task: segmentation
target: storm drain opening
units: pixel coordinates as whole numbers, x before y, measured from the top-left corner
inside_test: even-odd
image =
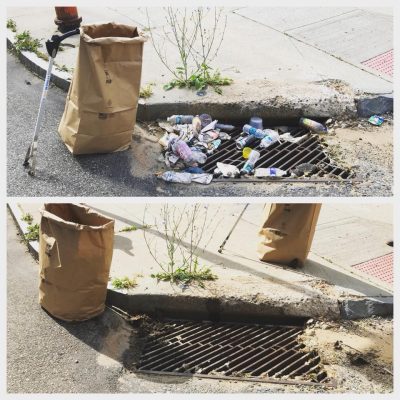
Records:
[[[316,350],[308,351],[298,338],[303,332],[303,328],[298,326],[283,326],[195,321],[168,321],[149,334],[139,361],[137,365],[137,372],[165,375],[195,376],[204,378],[229,379],[274,383],[333,386],[326,372],[321,365],[321,360]]]
[[[267,148],[260,148],[261,139],[257,139],[252,148],[260,152],[260,157],[256,164],[256,168],[278,168],[288,172],[298,180],[305,179],[305,177],[322,178],[329,178],[333,180],[351,180],[355,178],[355,174],[350,169],[339,166],[329,155],[325,143],[321,140],[317,134],[310,133],[307,129],[299,127],[289,127],[286,131],[290,133],[292,137],[297,138],[307,135],[305,139],[298,143],[282,142],[276,142]],[[242,135],[242,130],[237,128],[230,133],[232,140],[222,142],[213,154],[208,157],[202,168],[206,173],[213,173],[217,167],[218,162],[235,166],[240,170],[244,165],[246,161],[243,157],[242,150],[237,149],[236,144],[236,140]],[[243,177],[237,180],[245,182],[247,177]],[[221,178],[225,180],[232,180],[236,178]]]

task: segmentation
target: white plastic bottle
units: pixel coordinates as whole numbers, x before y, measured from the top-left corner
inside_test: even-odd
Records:
[[[267,167],[269,168],[259,168],[255,169],[255,174],[253,175],[257,178],[266,177],[281,177],[287,175],[287,171],[285,171],[279,168]]]

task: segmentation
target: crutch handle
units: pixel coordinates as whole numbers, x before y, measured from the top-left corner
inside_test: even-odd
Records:
[[[80,30],[81,29],[77,28],[73,30],[68,32],[67,32],[62,35],[53,35],[50,39],[46,41],[46,47],[47,51],[50,56],[51,57],[55,58],[56,54],[57,54],[60,43],[64,40],[69,37],[80,33]]]

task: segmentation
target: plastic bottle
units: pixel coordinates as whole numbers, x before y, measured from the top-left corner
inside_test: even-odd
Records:
[[[193,150],[193,148],[191,148],[192,153],[191,160],[191,161],[195,162],[199,164],[203,164],[205,163],[207,159],[207,155],[202,152],[203,151],[197,150]]]
[[[192,157],[192,152],[187,144],[187,143],[182,140],[177,140],[172,146],[172,151],[178,156],[185,162],[187,162],[191,161]]]
[[[170,123],[174,125],[177,124],[191,124],[193,120],[194,116],[192,115],[172,115],[171,117],[167,118],[167,121]]]
[[[299,121],[300,126],[302,126],[316,133],[326,134],[327,132],[327,128],[322,124],[310,119],[306,118],[300,118],[300,123]]]
[[[287,171],[277,168],[270,167],[268,168],[257,168],[255,171],[255,172],[254,176],[258,178],[259,177],[281,177],[285,175],[287,175]]]
[[[215,127],[216,129],[220,129],[222,131],[229,132],[235,129],[236,128],[232,125],[222,124],[217,123]]]
[[[265,133],[266,131],[266,136],[262,139],[260,144],[260,148],[267,148],[276,142],[279,141],[279,133],[273,130],[264,130]]]
[[[257,129],[248,124],[245,124],[243,127],[243,132],[253,136],[257,138],[257,139],[261,139],[265,137],[267,134],[266,132],[261,129]]]
[[[213,141],[209,144],[209,150],[207,152],[208,156],[209,155],[213,154],[216,149],[221,145],[222,141],[219,139],[217,139]]]
[[[247,135],[249,136],[243,136],[239,137],[236,141],[236,147],[238,150],[242,150],[245,147],[249,147],[257,141],[257,139],[256,137],[252,135]]]
[[[190,184],[192,181],[192,176],[190,173],[184,172],[167,171],[158,177],[162,179],[167,182],[178,183]]]
[[[252,150],[247,161],[246,162],[240,172],[242,174],[248,174],[252,172],[256,163],[260,157],[260,153],[258,151],[254,150]]]

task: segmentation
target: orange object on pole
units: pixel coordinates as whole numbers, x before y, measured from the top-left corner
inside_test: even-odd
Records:
[[[78,16],[78,12],[77,7],[55,7],[56,17],[54,21],[58,28],[62,32],[66,32],[74,29],[80,27],[81,21],[82,23],[82,18]]]

